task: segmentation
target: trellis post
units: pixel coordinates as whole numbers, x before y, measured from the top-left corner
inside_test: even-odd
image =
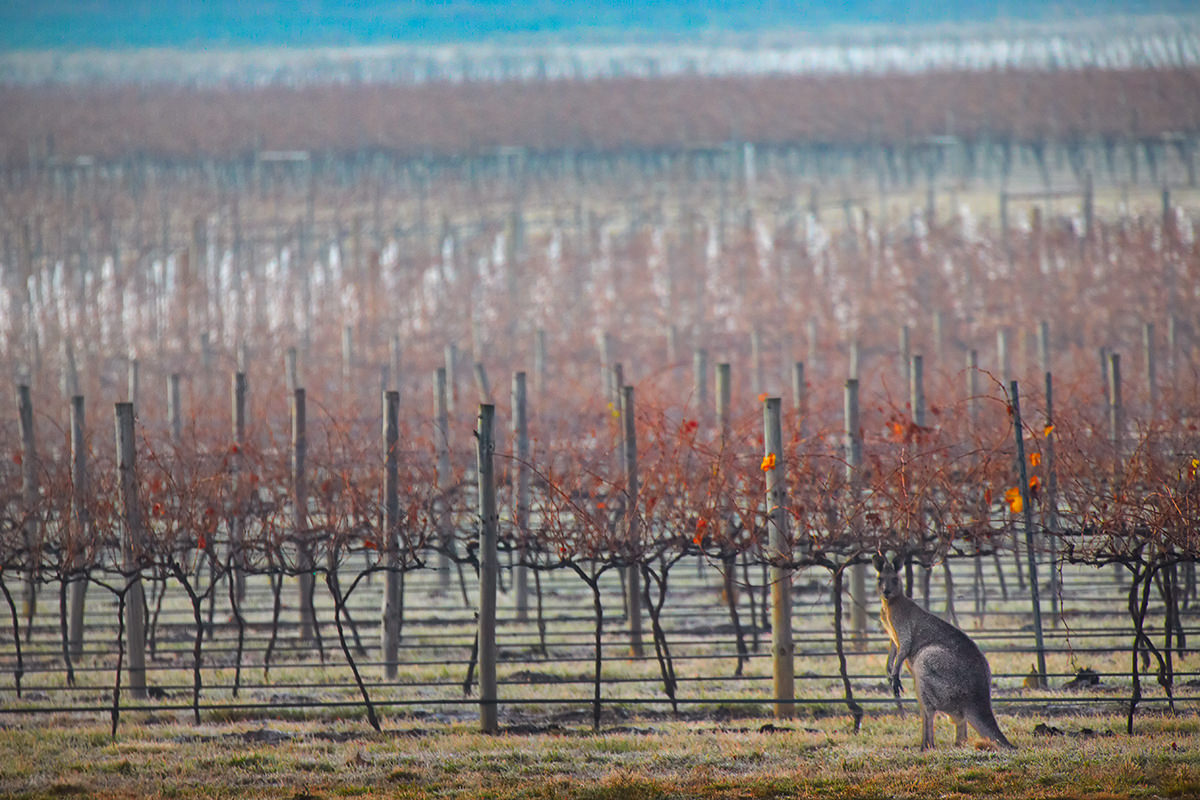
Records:
[[[88,514],[86,502],[87,482],[87,450],[85,438],[85,401],[83,396],[77,395],[71,398],[71,424],[70,443],[72,474],[72,511],[73,533],[76,545],[71,552],[73,558],[65,565],[67,574],[83,565],[77,563],[74,557],[83,547],[89,536]],[[68,645],[72,659],[77,659],[82,656],[83,640],[84,608],[88,579],[82,575],[71,577],[69,596]]]
[[[314,585],[313,566],[313,556],[308,538],[307,503],[307,479],[305,469],[307,450],[306,427],[306,392],[304,388],[296,388],[293,393],[292,412],[292,457],[293,521],[294,531],[299,540],[298,573],[301,640],[306,643],[312,641],[314,635],[315,615],[312,599]]]
[[[518,562],[514,569],[513,580],[514,584],[516,617],[518,621],[526,621],[528,617],[528,571],[524,562],[527,551],[525,546],[529,522],[530,492],[530,473],[528,467],[530,448],[528,426],[526,372],[518,372],[513,375],[511,395],[515,457],[512,474],[513,488],[513,507],[514,535],[517,541]]]
[[[398,459],[397,451],[399,438],[399,391],[389,390],[383,393],[383,441],[385,453],[384,464],[384,494],[385,522],[383,544],[387,567],[383,601],[381,635],[382,655],[387,679],[394,680],[398,675],[398,658],[401,623],[403,584],[403,573],[400,569],[399,536]]]
[[[764,402],[764,460],[762,466],[766,476],[766,487],[768,530],[768,556],[772,606],[772,639],[774,712],[775,718],[790,718],[794,713],[794,653],[791,622],[791,551],[786,522],[786,492],[782,446],[781,398],[769,397]]]
[[[1019,486],[1023,515],[1031,597],[1036,645],[1038,681],[1041,687],[1047,686],[1047,676],[1037,566],[1034,537],[1033,519],[1024,444],[1018,381],[1012,380],[1010,386],[1014,429],[1015,433]]]
[[[640,550],[638,507],[639,488],[634,391],[634,386],[623,386],[621,390],[621,406],[620,411],[623,430],[623,449],[626,490],[625,512],[627,529],[627,544],[631,558],[636,562]],[[641,574],[637,562],[626,565],[626,605],[628,610],[631,654],[635,657],[643,656],[642,627]]]
[[[145,637],[145,596],[139,572],[140,551],[143,545],[144,527],[138,495],[134,422],[134,407],[132,403],[116,403],[115,412],[118,479],[122,526],[121,544],[122,550],[122,568],[127,582],[125,610],[126,641],[129,658],[128,672],[131,692],[137,698],[146,698]]]
[[[35,443],[33,407],[30,386],[21,384],[18,388],[18,406],[21,441],[22,500],[24,508],[23,535],[26,551],[31,554],[36,551],[37,524],[36,519],[39,491],[36,447]],[[24,611],[27,621],[32,622],[36,609],[37,578],[35,565],[31,562],[24,586]]]
[[[861,489],[861,471],[863,452],[859,406],[859,383],[857,379],[848,379],[845,384],[844,401],[846,476],[852,505],[857,505]],[[866,565],[861,563],[851,565],[851,620],[856,646],[863,647],[866,641],[867,616],[866,609]],[[856,528],[862,527],[855,523]],[[856,515],[850,519],[857,519]]]
[[[481,403],[478,421],[477,470],[480,522],[480,583],[478,640],[481,731],[489,734],[498,732],[497,681],[496,609],[498,568],[497,545],[498,520],[493,462],[494,442],[493,438],[494,406]]]

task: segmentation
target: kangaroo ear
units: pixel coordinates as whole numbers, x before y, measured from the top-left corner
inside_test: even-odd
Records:
[[[893,561],[893,569],[898,573],[900,572],[902,565],[903,560],[901,555],[897,555]]]
[[[885,558],[881,554],[877,553],[873,555],[873,563],[876,570],[882,572],[887,563]]]

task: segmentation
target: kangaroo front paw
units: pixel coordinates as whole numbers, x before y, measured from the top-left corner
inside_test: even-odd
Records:
[[[899,698],[903,691],[902,683],[899,676],[891,676],[891,686],[894,697]]]

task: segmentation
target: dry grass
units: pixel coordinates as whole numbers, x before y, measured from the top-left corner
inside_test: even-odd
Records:
[[[1193,711],[1182,716],[1143,718],[1136,736],[1106,734],[1122,727],[1118,716],[1054,718],[1063,736],[1034,736],[1037,717],[1004,717],[1001,722],[1021,749],[1012,753],[977,747],[951,748],[949,725],[938,726],[944,749],[920,753],[916,718],[884,714],[869,717],[861,735],[852,735],[842,717],[797,719],[772,732],[759,731],[761,720],[746,719],[723,722],[655,722],[593,734],[580,730],[483,736],[468,726],[433,725],[394,717],[379,735],[358,724],[320,722],[181,725],[145,719],[125,727],[114,740],[102,725],[65,718],[17,724],[0,732],[0,795],[29,798],[80,795],[107,797],[360,797],[629,798],[710,797],[959,797],[999,794],[1008,797],[1185,797],[1200,794],[1200,722]]]

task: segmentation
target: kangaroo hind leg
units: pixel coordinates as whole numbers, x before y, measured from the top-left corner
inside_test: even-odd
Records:
[[[968,736],[967,727],[965,716],[961,714],[957,716],[951,716],[956,728],[955,739],[955,746],[960,747],[966,744]]]
[[[934,719],[936,711],[927,707],[922,707],[921,711],[922,715],[922,751],[935,749],[934,730]]]

